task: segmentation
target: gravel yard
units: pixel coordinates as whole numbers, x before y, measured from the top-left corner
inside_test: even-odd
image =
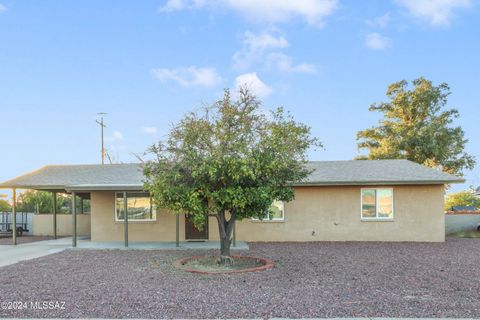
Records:
[[[33,302],[54,301],[65,302],[65,309],[41,310],[0,310],[0,317],[97,317],[156,318],[330,317],[480,317],[480,241],[476,239],[461,239],[451,238],[445,243],[251,243],[248,255],[276,259],[276,268],[265,272],[226,275],[202,275],[186,273],[172,268],[172,261],[185,256],[212,253],[203,251],[158,251],[114,250],[108,251],[72,250],[0,268],[0,302],[11,301]]]

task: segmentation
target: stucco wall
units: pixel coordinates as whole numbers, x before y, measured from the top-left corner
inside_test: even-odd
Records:
[[[394,186],[394,208],[395,212],[393,221],[361,221],[360,187],[296,187],[296,200],[285,204],[285,222],[262,222],[246,220],[237,223],[236,232],[238,240],[255,241],[444,241],[445,233],[443,206],[444,197],[443,186],[434,185],[430,186]],[[92,197],[92,241],[123,241],[123,223],[114,222],[114,192],[93,192]],[[175,216],[162,209],[157,215],[157,222],[129,222],[129,241],[175,241]],[[218,228],[215,218],[210,218],[209,229],[209,239],[214,240],[218,239]],[[185,240],[184,216],[180,216],[180,240]]]
[[[33,214],[33,235],[44,236],[53,236],[53,214]],[[57,214],[57,236],[72,236],[72,214]],[[77,214],[77,235],[82,236],[90,236],[90,214]]]
[[[91,208],[92,224],[91,228],[92,232],[91,237],[91,241],[123,241],[124,237],[124,226],[123,222],[115,222],[115,200],[113,192],[93,192],[91,195]],[[154,222],[137,222],[129,221],[129,241],[175,241],[175,233],[176,227],[175,216],[165,210],[157,210],[157,220]],[[180,239],[185,239],[184,224],[184,217],[180,216]]]

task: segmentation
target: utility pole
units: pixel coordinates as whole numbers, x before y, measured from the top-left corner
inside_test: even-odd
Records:
[[[98,113],[97,113],[100,117],[100,121],[96,119],[96,123],[100,125],[101,129],[101,162],[103,166],[105,162],[105,158],[104,139],[104,129],[106,126],[104,123],[104,118],[102,117],[108,113],[100,112]]]

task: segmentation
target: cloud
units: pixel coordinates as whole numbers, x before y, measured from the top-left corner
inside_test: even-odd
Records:
[[[200,68],[193,66],[188,67],[182,67],[171,69],[166,68],[162,68],[154,69],[151,71],[154,76],[162,82],[174,81],[183,87],[205,87],[209,88],[214,87],[219,84],[223,81],[222,77],[218,74],[214,68]]]
[[[158,131],[156,127],[147,126],[142,128],[142,132],[148,134],[154,134],[158,132],[156,131]]]
[[[436,26],[443,25],[449,25],[456,9],[466,9],[472,6],[473,2],[472,0],[396,0],[397,4],[406,8],[409,13],[415,17],[427,20],[431,24]]]
[[[373,18],[374,19],[367,19],[365,22],[371,27],[376,27],[385,28],[389,23],[391,19],[390,14],[388,11],[387,13],[381,16]]]
[[[282,72],[291,73],[298,73],[313,74],[317,73],[317,69],[315,65],[311,64],[303,63],[297,65],[293,65],[291,57],[282,53],[272,53],[268,55],[267,60],[267,64],[270,68],[274,68]]]
[[[245,71],[254,65],[261,64],[265,66],[269,69],[273,69],[287,73],[303,73],[312,74],[316,73],[316,68],[314,65],[305,63],[294,65],[291,57],[279,51],[288,47],[289,43],[285,37],[264,31],[257,34],[248,31],[243,34],[242,45],[242,49],[236,52],[233,56],[233,64],[235,69]]]
[[[273,92],[272,88],[259,79],[256,72],[247,73],[237,76],[235,80],[235,90],[238,91],[242,87],[246,87],[251,90],[253,94],[254,94],[260,98],[264,98]]]
[[[187,9],[191,9],[198,8],[202,7],[208,4],[209,1],[203,0],[168,0],[165,4],[165,5],[159,8],[159,12],[169,12]]]
[[[0,4],[0,14],[6,11],[7,11],[7,7],[2,4]]]
[[[324,18],[332,14],[338,6],[338,0],[245,0],[169,0],[158,10],[161,12],[169,12],[186,9],[193,9],[207,7],[225,7],[234,11],[249,19],[257,21],[270,23],[283,22],[299,17],[306,20],[309,24],[322,26],[324,22]]]
[[[119,131],[114,131],[111,136],[107,136],[105,139],[105,141],[110,142],[114,142],[123,140],[123,134]]]
[[[365,45],[369,48],[373,50],[384,50],[390,48],[392,45],[392,41],[390,38],[380,35],[382,34],[377,33],[373,33],[367,34],[365,40]]]
[[[243,44],[242,49],[238,51],[233,55],[234,67],[240,70],[247,69],[253,64],[263,59],[265,52],[269,50],[286,48],[289,44],[287,40],[282,36],[276,36],[270,33],[264,32],[257,34],[248,31],[243,34]]]

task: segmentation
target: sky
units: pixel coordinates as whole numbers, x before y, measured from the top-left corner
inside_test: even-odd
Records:
[[[380,115],[367,110],[372,103],[386,101],[385,91],[390,83],[404,79],[410,81],[423,75],[436,84],[449,83],[452,93],[447,107],[459,109],[460,117],[454,124],[462,126],[469,141],[466,150],[480,161],[479,90],[480,24],[479,3],[472,0],[188,0],[126,1],[0,0],[0,181],[5,180],[49,164],[100,163],[100,128],[96,121],[98,112],[105,112],[105,139],[108,152],[116,162],[136,162],[135,156],[166,135],[173,124],[187,112],[197,110],[219,98],[225,88],[234,89],[245,83],[262,99],[266,110],[282,106],[293,114],[295,119],[311,126],[313,134],[323,142],[325,149],[309,151],[310,160],[348,160],[358,155],[356,133],[377,123]],[[466,183],[449,189],[455,191],[480,185],[479,167],[465,173]]]

